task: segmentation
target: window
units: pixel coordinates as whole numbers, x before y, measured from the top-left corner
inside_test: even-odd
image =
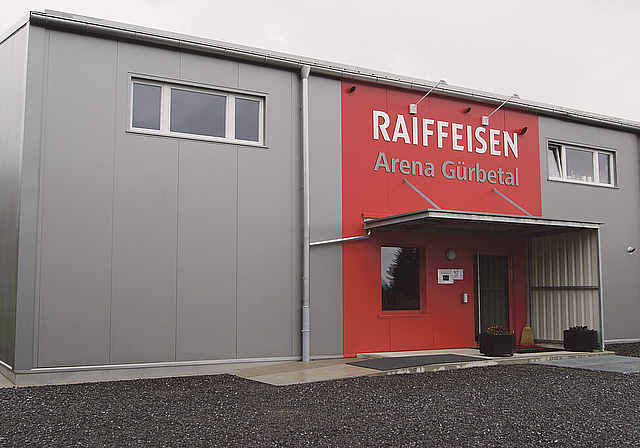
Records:
[[[382,308],[383,311],[396,310],[420,310],[421,306],[420,293],[420,252],[419,248],[413,247],[381,247]]]
[[[159,82],[143,79],[132,79],[132,97],[130,129],[146,133],[257,145],[264,145],[264,97],[209,89],[196,86]]]
[[[547,153],[548,175],[549,179],[602,185],[615,186],[615,153],[611,151],[579,147],[553,143],[549,143]]]

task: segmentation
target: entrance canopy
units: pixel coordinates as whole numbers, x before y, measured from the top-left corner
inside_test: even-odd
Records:
[[[537,341],[561,341],[563,330],[575,325],[585,325],[599,330],[600,348],[604,348],[602,287],[599,243],[601,223],[557,220],[526,216],[476,213],[434,209],[427,209],[380,218],[365,218],[364,229],[370,231],[374,229],[460,234],[487,235],[528,238],[528,262],[529,316]]]
[[[417,211],[380,218],[365,218],[364,230],[377,229],[450,233],[495,235],[517,237],[536,237],[589,229],[599,229],[602,223],[556,220],[526,216],[512,215],[490,214],[432,209]]]

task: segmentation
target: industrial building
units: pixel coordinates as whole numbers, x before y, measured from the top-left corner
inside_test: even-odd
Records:
[[[474,347],[482,329],[501,324],[519,336],[529,322],[537,341],[558,341],[569,326],[586,325],[599,331],[601,349],[607,341],[640,340],[640,257],[635,251],[640,234],[639,123],[455,86],[64,13],[34,11],[0,38],[0,356],[2,372],[18,384],[227,371],[248,365],[355,355],[368,352]]]

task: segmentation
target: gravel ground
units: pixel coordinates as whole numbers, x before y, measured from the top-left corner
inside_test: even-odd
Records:
[[[640,376],[533,365],[510,365],[407,375],[356,378],[282,387],[271,386],[228,375],[205,376],[2,389],[0,393],[0,446],[312,446],[494,446],[509,447],[532,446],[640,446]],[[622,353],[640,355],[640,344],[624,344],[623,348],[607,346]]]
[[[627,343],[609,344],[605,344],[605,349],[609,351],[614,351],[618,355],[622,356],[635,357],[640,357],[640,342],[636,343]]]

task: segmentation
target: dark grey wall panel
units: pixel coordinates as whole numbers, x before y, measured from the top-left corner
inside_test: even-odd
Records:
[[[237,147],[229,145],[182,141],[180,145],[179,162],[179,205],[178,222],[177,361],[192,360],[234,358],[236,354],[236,261],[237,195]]]
[[[14,366],[15,356],[16,304],[18,269],[18,238],[20,186],[20,171],[22,147],[22,137],[25,101],[26,56],[28,32],[26,26],[0,44],[0,108],[0,360],[11,366]]]
[[[545,217],[575,220],[600,221],[604,223],[601,231],[605,332],[605,339],[640,338],[640,290],[637,279],[640,268],[640,258],[638,254],[628,255],[626,249],[629,245],[640,247],[640,176],[639,149],[637,137],[632,134],[567,122],[555,119],[540,117],[541,165],[543,212]],[[598,148],[616,150],[618,183],[618,189],[553,181],[547,179],[546,143],[548,139],[597,147]]]
[[[240,64],[239,85],[241,89],[269,92],[266,114],[267,142],[269,147],[264,149],[244,147],[238,148],[238,256],[237,351],[238,357],[243,358],[291,355],[292,289],[292,249],[291,195],[292,189],[291,142],[291,86],[293,74],[283,71],[271,70],[267,75],[264,68]]]
[[[342,237],[342,194],[341,107],[341,81],[318,77],[311,77],[309,85],[310,95],[310,197],[311,242]],[[311,322],[311,355],[339,355],[343,352],[342,291],[342,243],[311,247],[311,276],[310,280]]]
[[[140,135],[126,133],[128,73],[134,72],[179,79],[180,53],[120,43],[118,47],[118,75],[116,140],[113,215],[113,255],[111,333],[111,363],[175,361],[176,311],[178,148],[178,139]]]
[[[111,253],[111,211],[113,199],[113,157],[114,139],[116,67],[116,42],[51,31],[49,45],[49,61],[47,82],[43,173],[42,224],[39,319],[38,362],[39,367],[86,364],[106,364],[109,359],[109,329]]]

